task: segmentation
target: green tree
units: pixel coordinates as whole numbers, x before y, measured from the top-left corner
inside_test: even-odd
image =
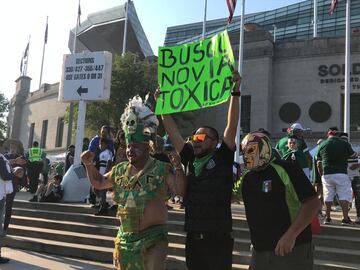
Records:
[[[6,112],[7,114],[9,106],[9,102],[8,100],[2,92],[0,92],[0,138],[4,138],[6,133],[7,127],[6,116]]]
[[[128,53],[123,56],[115,55],[113,63],[112,72],[111,91],[109,101],[103,102],[90,102],[87,104],[86,123],[86,128],[87,134],[95,133],[96,134],[101,126],[105,124],[118,129],[120,125],[120,118],[129,99],[136,95],[140,95],[143,99],[148,92],[153,92],[157,85],[157,64],[147,60],[138,60],[137,54]]]

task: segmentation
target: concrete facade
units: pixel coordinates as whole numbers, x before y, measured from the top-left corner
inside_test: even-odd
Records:
[[[318,39],[304,41],[292,42],[281,44],[275,46],[274,85],[275,93],[273,97],[273,104],[274,108],[273,119],[274,126],[273,130],[278,130],[282,128],[284,123],[280,121],[276,114],[282,103],[292,101],[300,106],[301,110],[301,114],[298,121],[302,123],[307,127],[314,131],[321,131],[325,130],[330,126],[342,127],[342,111],[341,96],[344,92],[344,84],[342,70],[339,75],[337,66],[342,68],[345,59],[344,54],[345,45],[344,38],[335,38],[331,39]],[[317,101],[323,101],[329,104],[331,108],[331,116],[327,121],[321,122],[316,122],[310,118],[308,112],[312,104]],[[352,40],[352,64],[360,63],[360,36],[355,36]],[[352,77],[354,81],[351,84],[351,94],[360,93],[360,66],[353,70]],[[333,65],[333,74],[329,74],[321,73],[320,67],[325,67],[329,70]],[[352,130],[360,131],[360,121],[352,124]],[[357,115],[352,115],[353,119]]]
[[[89,14],[86,20],[81,23],[77,30],[77,37],[76,52],[81,52],[85,50],[94,51],[108,51],[114,54],[118,54],[122,53],[123,45],[123,38],[125,25],[126,9],[126,2],[125,4],[101,11]],[[153,52],[139,19],[133,2],[129,0],[127,37],[126,46],[126,51],[136,53],[142,58],[150,57],[154,56]],[[69,34],[68,48],[72,51],[74,41],[75,29],[72,29]]]
[[[40,143],[45,139],[45,149],[55,153],[64,151],[66,147],[67,132],[67,124],[64,123],[61,129],[61,134],[59,128],[60,123],[59,119],[64,119],[66,108],[69,105],[58,101],[59,83],[50,85],[48,84],[43,84],[39,90],[30,93],[30,77],[23,76],[17,79],[17,92],[11,100],[10,103],[10,109],[8,119],[8,138],[20,139],[26,149],[33,141],[37,141]],[[43,122],[47,120],[46,134],[43,133]],[[31,136],[31,125],[34,124],[33,136]],[[61,139],[58,145],[55,143]]]

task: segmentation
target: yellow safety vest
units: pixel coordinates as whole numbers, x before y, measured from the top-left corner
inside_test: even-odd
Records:
[[[28,158],[30,162],[34,162],[43,160],[42,159],[42,155],[43,151],[41,148],[37,148],[33,147],[35,148],[30,148],[29,151],[29,158]]]

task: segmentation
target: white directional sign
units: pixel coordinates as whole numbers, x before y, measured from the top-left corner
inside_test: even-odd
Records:
[[[102,52],[88,52],[64,55],[63,65],[63,69],[60,86],[59,97],[59,101],[77,101],[82,100],[87,101],[108,100],[110,96],[112,61],[112,53],[104,51]]]

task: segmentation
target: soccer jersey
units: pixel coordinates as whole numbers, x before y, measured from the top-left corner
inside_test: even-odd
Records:
[[[282,160],[275,160],[263,170],[255,171],[248,171],[242,179],[242,195],[246,211],[246,215],[250,230],[251,241],[256,251],[273,251],[282,235],[287,231],[297,214],[294,209],[293,205],[289,205],[290,201],[302,202],[316,195],[315,191],[311,184],[303,172],[298,166]],[[309,225],[304,231],[300,233],[296,240],[296,245],[309,242],[311,241],[311,231]],[[277,171],[277,167],[286,172],[280,175]],[[282,180],[283,175],[288,175],[288,179]],[[284,182],[287,183],[285,187]],[[288,192],[290,190],[295,192]]]
[[[275,147],[279,152],[279,154],[283,157],[291,151],[288,147],[288,136],[285,136],[279,140]],[[298,140],[299,144],[299,145],[298,149],[301,151],[305,153],[309,151],[309,150],[305,141],[304,140],[304,139],[297,137],[296,139]]]
[[[340,173],[347,174],[347,160],[355,154],[350,144],[342,139],[337,137],[330,137],[322,143],[319,147],[317,156],[317,160],[322,162],[323,175]]]
[[[106,173],[106,169],[109,161],[111,162],[113,160],[113,156],[112,152],[108,149],[106,149],[100,153],[99,158],[99,173],[103,175]]]

